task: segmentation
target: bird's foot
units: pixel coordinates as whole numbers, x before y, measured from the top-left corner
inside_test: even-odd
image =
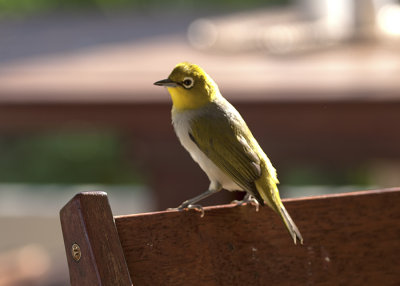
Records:
[[[241,206],[247,203],[247,201],[243,200],[234,200],[229,203],[231,204],[235,204],[237,206]]]
[[[203,207],[201,205],[195,204],[193,205],[191,204],[189,205],[185,208],[183,209],[188,209],[188,210],[192,209],[201,213],[200,216],[201,218],[204,217],[205,213]]]
[[[260,211],[259,210],[259,205],[260,205],[256,199],[252,196],[251,195],[247,196],[247,194],[244,199],[239,201],[237,200],[232,201],[231,203],[236,205],[239,206],[250,204],[256,207],[256,212]]]
[[[204,217],[205,213],[204,210],[202,206],[198,204],[192,204],[185,202],[178,207],[176,208],[169,208],[166,210],[176,210],[180,211],[187,210],[192,210],[190,209],[197,211],[201,213],[200,216],[201,218]]]
[[[257,213],[259,211],[259,207],[260,205],[258,201],[254,198],[252,198],[252,199],[247,202],[255,207]]]

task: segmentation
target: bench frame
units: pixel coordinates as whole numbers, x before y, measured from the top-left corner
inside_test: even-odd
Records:
[[[380,285],[384,280],[385,285],[400,285],[398,255],[400,248],[400,188],[389,189],[284,200],[286,206],[304,236],[304,246],[294,245],[279,219],[269,208],[261,208],[258,213],[253,206],[235,207],[231,205],[206,207],[204,219],[195,211],[169,211],[113,217],[106,192],[80,193],[65,205],[60,214],[69,269],[71,285],[133,285],[173,285]]]

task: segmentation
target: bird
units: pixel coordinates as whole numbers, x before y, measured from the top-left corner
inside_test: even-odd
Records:
[[[295,244],[299,241],[303,245],[303,238],[299,230],[282,203],[277,185],[279,184],[276,171],[269,159],[255,139],[246,123],[240,114],[221,94],[215,81],[199,66],[188,62],[181,62],[174,67],[168,78],[155,82],[154,85],[166,87],[172,99],[172,124],[179,141],[206,174],[210,181],[210,185],[206,191],[195,197],[187,200],[177,207],[178,210],[195,209],[204,213],[199,201],[224,189],[230,191],[242,191],[246,193],[242,201],[237,202],[238,205],[249,203],[263,206],[267,205],[280,216]]]

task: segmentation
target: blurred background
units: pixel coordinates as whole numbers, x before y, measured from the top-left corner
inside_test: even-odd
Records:
[[[204,191],[208,186],[207,178],[178,142],[171,125],[170,116],[171,103],[166,90],[152,85],[155,81],[166,78],[177,62],[188,61],[201,65],[219,84],[222,94],[237,107],[277,169],[283,198],[400,186],[400,7],[398,1],[382,0],[323,1],[311,0],[188,1],[132,0],[0,0],[0,285],[70,285],[58,214],[59,210],[78,192],[98,190],[107,192],[114,215],[160,210],[177,206],[183,201]],[[204,205],[226,203],[242,195],[222,192],[204,202]]]

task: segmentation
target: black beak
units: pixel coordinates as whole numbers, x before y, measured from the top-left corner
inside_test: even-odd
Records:
[[[154,85],[160,86],[171,87],[175,87],[178,85],[175,82],[169,79],[163,79],[165,80],[161,80],[154,83]]]

